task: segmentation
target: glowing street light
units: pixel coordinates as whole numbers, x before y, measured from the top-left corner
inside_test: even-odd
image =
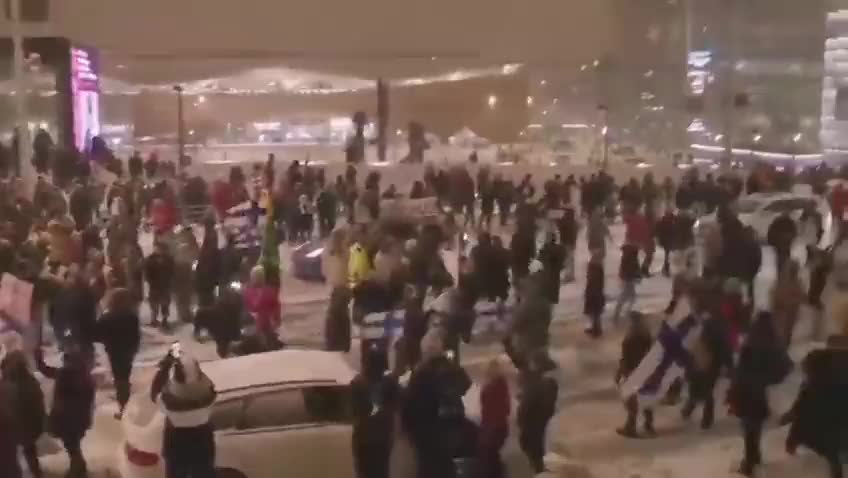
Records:
[[[489,95],[487,102],[488,106],[493,109],[497,106],[498,100],[497,96],[495,95]]]

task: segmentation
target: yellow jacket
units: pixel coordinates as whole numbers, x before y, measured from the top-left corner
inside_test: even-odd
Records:
[[[370,276],[372,269],[368,255],[366,250],[358,242],[351,245],[348,262],[348,280],[351,288],[355,287]]]

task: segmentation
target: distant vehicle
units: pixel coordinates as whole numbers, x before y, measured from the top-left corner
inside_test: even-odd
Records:
[[[215,478],[278,478],[288,470],[296,470],[296,476],[303,478],[355,478],[351,443],[352,433],[349,385],[356,373],[340,353],[300,350],[283,350],[202,363],[201,367],[215,385],[218,395],[210,416],[215,430],[216,453]],[[161,455],[165,416],[146,392],[131,399],[122,420],[126,440],[118,446],[118,470],[122,478],[160,478],[165,476],[163,459]],[[467,417],[475,422],[479,420],[479,388],[473,385],[464,398]],[[414,476],[414,463],[402,463],[404,470],[395,476]]]
[[[810,206],[814,206],[822,216],[824,233],[821,240],[820,247],[827,247],[832,245],[834,239],[832,234],[833,220],[829,204],[822,197],[807,193],[790,192],[788,193],[758,193],[743,197],[738,202],[735,208],[739,218],[742,223],[753,228],[759,240],[765,242],[771,225],[780,214],[788,211],[793,219],[797,222],[800,218],[804,209]],[[697,236],[702,237],[706,229],[717,224],[716,214],[714,213],[700,218],[695,224]]]

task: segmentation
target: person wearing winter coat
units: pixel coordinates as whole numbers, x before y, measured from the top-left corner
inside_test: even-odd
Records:
[[[797,235],[797,227],[794,221],[790,215],[789,211],[784,211],[773,221],[768,230],[767,237],[767,241],[770,246],[774,248],[776,259],[776,270],[780,273],[784,265],[790,257],[792,247]]]
[[[586,232],[588,249],[600,251],[601,256],[605,258],[607,240],[612,238],[607,224],[603,216],[603,212],[599,207],[591,211]]]
[[[622,311],[626,304],[630,309],[634,305],[636,298],[636,284],[641,278],[641,270],[638,257],[639,249],[635,244],[627,243],[622,246],[621,260],[619,272],[619,276],[622,285],[613,315],[613,322],[618,323]]]
[[[13,405],[13,411],[18,427],[18,437],[20,441],[20,445],[31,475],[35,478],[43,477],[36,446],[37,441],[45,431],[46,413],[45,398],[39,383],[29,368],[26,357],[22,351],[17,350],[8,353],[0,365],[0,373],[2,373],[2,383],[14,392],[11,397]],[[0,458],[0,464],[5,463]],[[7,469],[0,466],[0,469]]]
[[[802,362],[805,380],[791,409],[782,420],[783,423],[791,423],[786,442],[786,450],[793,455],[799,446],[803,446],[813,451],[826,460],[829,466],[831,478],[843,478],[841,455],[848,445],[846,430],[848,426],[848,415],[844,405],[848,397],[848,378],[845,373],[848,362],[848,337],[843,330],[840,335],[831,336],[828,340],[825,348],[811,351]],[[845,323],[843,314],[843,329]]]
[[[441,340],[437,335],[423,342],[423,360],[412,373],[406,392],[406,398],[402,406],[402,419],[404,427],[416,451],[417,478],[450,478],[455,476],[453,460],[456,456],[457,449],[467,443],[463,432],[468,428],[462,398],[471,386],[471,381],[467,373],[453,361],[445,356]]]
[[[272,339],[277,337],[277,331],[281,323],[281,306],[278,289],[268,284],[266,280],[264,267],[256,266],[250,272],[250,285],[244,290],[244,299],[247,311],[253,316],[257,337],[261,339]]]
[[[733,373],[728,395],[728,402],[731,414],[739,418],[743,429],[744,447],[744,456],[739,469],[739,473],[746,476],[753,476],[755,468],[762,463],[761,442],[763,426],[770,413],[767,391],[768,387],[780,383],[791,369],[791,361],[776,336],[771,317],[767,312],[760,312],[752,325],[750,332],[740,350],[738,364]]]
[[[654,235],[657,242],[664,252],[664,256],[662,270],[662,274],[666,277],[670,277],[670,254],[674,247],[674,224],[677,219],[672,209],[666,209],[664,214],[657,223],[654,229]]]
[[[394,420],[399,407],[400,386],[392,375],[386,375],[388,365],[385,354],[375,348],[368,347],[365,352],[363,371],[355,376],[350,385],[353,421],[352,443],[354,462],[357,478],[389,478],[390,460],[394,438]]]
[[[175,268],[174,260],[164,243],[159,242],[155,246],[154,252],[144,260],[144,277],[148,284],[148,300],[151,312],[152,325],[167,328],[169,318]]]
[[[511,400],[509,386],[502,367],[497,359],[493,359],[489,364],[485,381],[480,394],[481,419],[479,433],[477,459],[477,472],[475,476],[482,478],[503,478],[505,474],[500,454],[509,433],[509,420],[511,408]]]
[[[552,305],[543,292],[543,276],[537,272],[526,278],[520,285],[519,296],[520,301],[513,311],[513,317],[505,344],[506,352],[516,367],[521,370],[526,367],[530,358],[539,355],[547,356],[547,350],[549,342],[549,329],[552,318]]]
[[[584,294],[584,314],[590,318],[590,326],[584,331],[590,336],[594,338],[599,338],[602,334],[602,315],[606,304],[605,289],[605,276],[603,264],[603,257],[599,251],[595,250],[590,252],[590,259],[587,266],[587,276]]]
[[[615,378],[616,384],[621,384],[633,373],[653,346],[654,339],[641,313],[634,311],[630,314],[631,319],[630,326],[621,346],[621,356]],[[634,395],[625,399],[625,406],[627,413],[627,418],[624,426],[616,431],[622,436],[634,438],[638,437],[637,423],[639,408],[638,398]],[[646,407],[643,411],[644,421],[644,431],[647,436],[652,437],[656,435],[653,424],[654,415],[652,409]]]
[[[824,233],[822,215],[813,204],[804,209],[799,220],[800,232],[800,236],[806,248],[808,256],[808,261],[814,253],[813,249],[817,249]]]
[[[573,282],[575,273],[575,263],[577,240],[580,227],[577,221],[576,213],[574,207],[567,206],[564,210],[563,216],[558,220],[556,225],[559,233],[560,240],[564,248],[565,258],[565,268],[564,283]]]
[[[560,292],[560,277],[565,261],[565,251],[562,244],[558,243],[555,232],[549,233],[546,241],[540,250],[538,260],[542,263],[543,291],[545,296],[551,304],[558,304]]]
[[[174,268],[173,293],[178,319],[184,323],[191,323],[193,318],[192,312],[194,297],[195,268],[199,257],[199,247],[191,227],[185,227],[177,235],[174,250]]]
[[[322,238],[326,238],[336,228],[336,220],[338,212],[338,207],[339,199],[334,186],[328,186],[320,192],[316,200],[316,206],[319,222],[319,229]]]
[[[82,453],[81,446],[82,439],[93,424],[93,417],[95,394],[95,383],[89,371],[89,361],[78,345],[69,343],[65,349],[61,369],[45,365],[39,349],[35,356],[39,371],[46,377],[55,381],[52,405],[48,418],[48,433],[61,441],[69,457],[70,465],[66,478],[86,478],[88,474],[86,461]]]
[[[215,290],[220,285],[221,273],[221,253],[218,247],[218,233],[215,227],[214,218],[209,217],[205,220],[203,241],[198,254],[195,271],[195,287],[199,307],[209,307],[213,305],[215,301]]]
[[[229,356],[231,351],[231,344],[239,340],[242,333],[242,319],[245,315],[245,305],[240,291],[234,289],[227,285],[222,287],[213,305],[208,307],[200,307],[196,313],[195,324],[208,331],[216,346],[216,352],[221,359]]]
[[[95,203],[92,195],[92,191],[85,184],[78,184],[71,193],[69,199],[68,207],[75,224],[77,231],[81,231],[87,228],[91,223],[95,209]]]
[[[51,315],[58,317],[53,321],[65,329],[60,329],[62,335],[69,337],[80,347],[82,352],[89,360],[93,359],[93,346],[96,336],[97,302],[95,294],[87,282],[83,272],[77,264],[73,264],[68,270],[67,277],[56,298],[51,304]]]
[[[777,278],[771,292],[770,309],[773,313],[776,329],[779,337],[786,348],[790,347],[794,330],[799,317],[801,307],[806,295],[799,275],[800,267],[796,260],[790,259],[786,263]]]
[[[743,251],[742,257],[738,258],[742,261],[740,268],[743,274],[742,278],[745,282],[747,286],[747,293],[750,304],[755,304],[756,293],[755,284],[762,265],[762,248],[759,241],[756,236],[756,232],[750,225],[744,229],[741,251]]]
[[[20,444],[20,440],[21,426],[16,415],[15,390],[11,384],[0,382],[0,468],[4,473],[3,477],[16,478],[22,478],[22,472],[18,458],[18,448]]]
[[[527,227],[523,228],[518,228],[512,237],[510,244],[510,261],[513,285],[516,286],[529,274],[529,269],[530,263],[536,255],[536,242],[535,235],[532,229]]]
[[[150,398],[154,403],[158,403],[165,416],[162,454],[165,464],[166,478],[206,477],[214,476],[215,452],[214,430],[210,422],[211,409],[217,395],[214,384],[201,370],[196,360],[182,353],[174,346],[167,356],[160,361],[159,367],[151,385]]]
[[[491,266],[492,277],[490,278],[492,287],[492,293],[503,301],[508,299],[510,286],[509,269],[509,251],[505,248],[502,240],[500,236],[494,236],[492,239],[492,258],[493,262]]]
[[[710,310],[714,298],[712,294],[704,292],[699,298],[693,298],[694,314],[698,315],[701,321],[701,332],[694,345],[691,353],[692,359],[686,371],[689,388],[688,398],[681,411],[681,415],[686,419],[690,418],[699,404],[703,404],[703,410],[701,422],[701,428],[705,430],[713,427],[715,411],[714,388],[723,371],[732,369],[733,363],[733,356],[728,340],[726,324],[722,318]]]
[[[827,251],[816,248],[810,250],[812,255],[808,256],[809,278],[809,283],[807,295],[807,304],[813,309],[814,317],[812,335],[816,340],[822,336],[824,329],[824,305],[822,302],[821,297],[827,285],[828,277],[830,276],[833,266],[831,251]]]
[[[545,441],[547,426],[556,411],[556,405],[558,397],[558,385],[555,379],[544,373],[545,357],[536,356],[529,359],[527,365],[520,378],[519,406],[517,412],[517,423],[519,430],[519,444],[529,461],[534,474],[544,473],[545,469],[544,459],[545,453]]]
[[[141,338],[140,321],[133,305],[131,293],[126,289],[116,289],[111,292],[107,308],[97,323],[97,341],[103,343],[111,367],[119,408],[116,418],[120,419],[130,397],[131,374],[135,357],[140,348]]]

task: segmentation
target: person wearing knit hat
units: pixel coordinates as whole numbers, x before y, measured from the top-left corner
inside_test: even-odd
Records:
[[[166,422],[164,430],[162,455],[165,461],[166,473],[167,478],[214,476],[215,450],[214,431],[210,422],[211,410],[217,396],[214,385],[201,369],[197,360],[181,352],[177,342],[166,357],[161,361],[151,388],[151,400],[158,403],[166,418]]]

